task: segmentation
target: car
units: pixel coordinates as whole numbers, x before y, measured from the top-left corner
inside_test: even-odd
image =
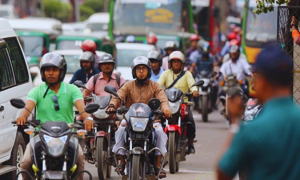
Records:
[[[86,28],[88,28],[92,31],[94,32],[95,31],[107,31],[108,29],[109,17],[109,13],[96,13],[94,14],[93,14],[89,17],[87,21]]]
[[[20,162],[23,157],[26,145],[29,141],[29,136],[23,132],[24,127],[13,126],[12,121],[15,121],[23,109],[17,109],[11,105],[10,100],[14,98],[22,99],[25,101],[28,93],[33,87],[27,63],[26,62],[23,50],[15,32],[7,20],[0,18],[0,93],[0,145],[0,179],[9,179],[16,180],[16,170],[19,171],[20,166]]]
[[[80,56],[83,52],[84,51],[76,49],[78,50],[71,49],[73,50],[57,50],[51,51],[62,55],[64,55],[65,58],[67,63],[67,72],[63,81],[69,83],[73,76],[74,72],[81,68],[79,60]],[[31,71],[35,71],[35,72],[37,75],[38,76],[34,79],[33,84],[35,86],[39,85],[42,83],[41,76],[39,69],[40,68],[32,69],[33,68],[32,66]],[[106,53],[102,51],[96,51],[97,56],[101,57],[102,56]]]
[[[128,80],[133,80],[131,69],[131,64],[133,59],[138,56],[143,56],[147,57],[150,51],[156,50],[155,46],[146,44],[138,43],[116,43],[117,53],[117,67],[115,71],[115,73],[119,73],[125,80],[130,81]]]

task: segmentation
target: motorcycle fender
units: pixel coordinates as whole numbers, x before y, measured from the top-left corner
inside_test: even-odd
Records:
[[[130,152],[130,154],[144,154],[144,150],[140,147],[134,147]]]
[[[77,152],[78,148],[81,148],[79,145],[78,139],[72,136],[71,135],[69,143],[73,143],[76,150],[74,153],[74,158],[73,156],[74,159],[72,161],[72,167],[76,164],[77,160],[78,153],[77,155],[78,151]]]
[[[167,133],[170,131],[177,131],[181,136],[181,128],[177,125],[169,125],[165,127],[164,132]]]
[[[108,141],[109,137],[109,136],[107,132],[103,131],[98,131],[96,134],[96,138],[99,137],[105,137]]]
[[[33,162],[36,166],[38,164],[36,159],[37,157],[36,156],[35,147],[34,149],[35,145],[36,144],[41,141],[40,137],[37,135],[38,136],[34,136],[30,141],[30,145],[31,149],[30,147],[31,151],[31,155],[34,162]]]

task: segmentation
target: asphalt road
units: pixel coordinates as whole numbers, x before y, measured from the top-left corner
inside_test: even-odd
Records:
[[[219,111],[215,111],[209,115],[209,122],[206,123],[202,122],[201,114],[193,110],[193,113],[197,129],[196,136],[197,143],[195,143],[196,154],[187,156],[187,161],[181,162],[179,172],[175,174],[170,174],[168,171],[168,166],[164,167],[167,172],[167,178],[164,179],[175,180],[214,180],[215,176],[214,171],[217,158],[220,148],[224,142],[228,130],[228,126],[224,117],[220,115]],[[94,165],[89,164],[86,162],[85,164],[86,170],[90,171],[93,176],[93,180],[98,180],[96,169]],[[108,180],[115,180],[120,179],[114,169],[112,169],[112,177]],[[88,180],[87,175],[84,179]]]

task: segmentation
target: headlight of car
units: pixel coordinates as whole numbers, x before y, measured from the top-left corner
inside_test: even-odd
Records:
[[[150,118],[143,118],[131,117],[130,119],[131,125],[133,129],[133,131],[139,132],[143,132],[145,129],[148,123],[149,119]]]
[[[54,138],[47,135],[44,135],[44,137],[47,147],[49,154],[55,157],[60,156],[63,152],[64,147],[67,140],[67,135],[57,138]]]
[[[173,102],[169,102],[170,107],[173,115],[174,114],[177,112],[178,112],[179,109],[181,104],[181,101],[178,101],[174,103]]]
[[[110,115],[105,112],[106,109],[98,109],[97,111],[92,114],[97,118],[102,119],[108,118],[109,116]]]

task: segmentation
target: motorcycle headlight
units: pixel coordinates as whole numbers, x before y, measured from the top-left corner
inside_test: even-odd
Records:
[[[143,132],[145,129],[148,123],[149,119],[150,118],[143,118],[131,117],[130,119],[131,125],[133,129],[133,131],[139,132]]]
[[[67,140],[67,135],[57,138],[54,138],[50,136],[46,135],[44,135],[44,137],[47,147],[49,154],[55,157],[56,157],[62,154],[63,152],[64,147]]]
[[[97,118],[102,119],[108,118],[109,116],[110,115],[105,112],[105,109],[98,109],[97,111],[92,114]]]
[[[172,103],[174,102],[169,102],[170,107],[173,115],[174,114],[177,112],[178,112],[179,109],[181,104],[181,101],[177,101],[177,102]]]

